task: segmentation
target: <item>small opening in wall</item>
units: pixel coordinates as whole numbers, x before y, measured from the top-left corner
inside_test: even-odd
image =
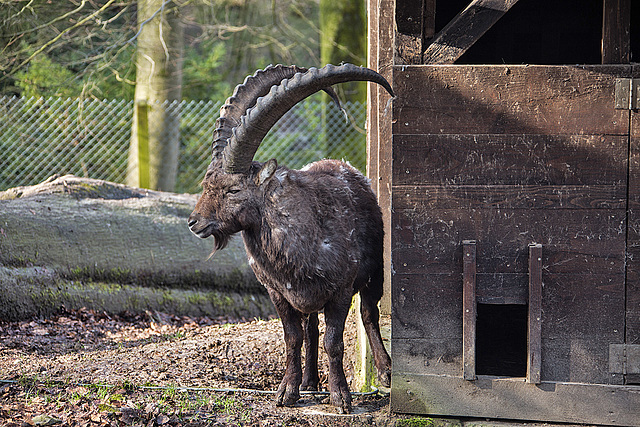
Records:
[[[476,333],[476,374],[481,375],[520,377],[526,376],[527,348],[527,329],[528,305],[511,305],[477,304]]]

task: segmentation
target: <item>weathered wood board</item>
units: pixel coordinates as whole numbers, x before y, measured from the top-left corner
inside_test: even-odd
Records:
[[[393,86],[397,96],[394,106],[394,135],[413,134],[423,135],[436,134],[463,134],[467,135],[496,134],[557,135],[627,135],[629,126],[628,119],[629,111],[613,109],[615,81],[617,77],[630,77],[631,66],[622,65],[600,66],[532,66],[522,65],[454,66],[395,66]]]
[[[638,387],[631,387],[555,382],[551,383],[531,384],[515,379],[484,378],[476,381],[466,381],[459,377],[407,374],[394,377],[395,400],[394,409],[401,412],[446,415],[456,414],[462,416],[577,423],[589,425],[600,424],[608,425],[635,426],[639,425],[640,415],[640,406],[631,403],[637,401]]]

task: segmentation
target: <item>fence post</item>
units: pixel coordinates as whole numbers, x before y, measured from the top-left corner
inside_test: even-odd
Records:
[[[149,105],[145,102],[138,102],[135,107],[137,110],[137,133],[138,165],[138,185],[142,188],[149,188],[150,182],[149,157],[149,126],[148,119]]]

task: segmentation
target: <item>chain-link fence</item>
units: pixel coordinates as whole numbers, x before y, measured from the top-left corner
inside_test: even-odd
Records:
[[[69,174],[124,183],[126,178],[133,103],[121,100],[107,101],[89,99],[31,98],[1,97],[0,102],[0,191],[17,186],[37,184],[54,174]],[[272,158],[292,168],[299,168],[312,161],[324,158],[336,158],[348,160],[363,172],[366,164],[366,147],[364,126],[366,113],[365,105],[358,103],[346,103],[344,107],[349,120],[345,121],[343,114],[333,105],[311,98],[300,103],[284,116],[266,137],[255,158],[262,161]],[[180,105],[180,142],[179,165],[176,192],[200,192],[199,183],[210,160],[211,136],[221,103],[209,101],[182,101]]]

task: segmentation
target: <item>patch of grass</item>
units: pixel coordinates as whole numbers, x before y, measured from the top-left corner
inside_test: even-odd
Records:
[[[92,282],[99,282],[123,284],[133,283],[136,279],[130,270],[121,268],[105,269],[94,267],[76,267],[71,269],[68,273],[62,275],[63,277],[69,280],[76,280]]]
[[[0,257],[0,265],[3,265],[4,267],[21,268],[25,268],[32,267],[37,264],[38,253],[36,251],[35,258],[30,258],[22,256],[14,257],[16,258],[10,257]]]
[[[416,417],[411,418],[398,420],[395,424],[395,427],[434,427],[435,425],[434,420],[430,418]]]
[[[51,405],[61,411],[69,410],[69,404],[76,410],[80,407],[88,414],[94,414],[97,418],[115,420],[123,417],[126,411],[129,421],[144,425],[154,422],[162,415],[165,421],[172,419],[178,423],[201,422],[207,424],[213,421],[225,425],[244,425],[252,419],[252,408],[235,396],[207,390],[188,390],[175,385],[159,388],[146,388],[127,381],[117,384],[96,383],[92,384],[71,384],[53,381],[45,383],[41,378],[24,375],[17,381],[22,401],[27,406],[34,405],[41,408]],[[147,383],[145,387],[158,387]]]

